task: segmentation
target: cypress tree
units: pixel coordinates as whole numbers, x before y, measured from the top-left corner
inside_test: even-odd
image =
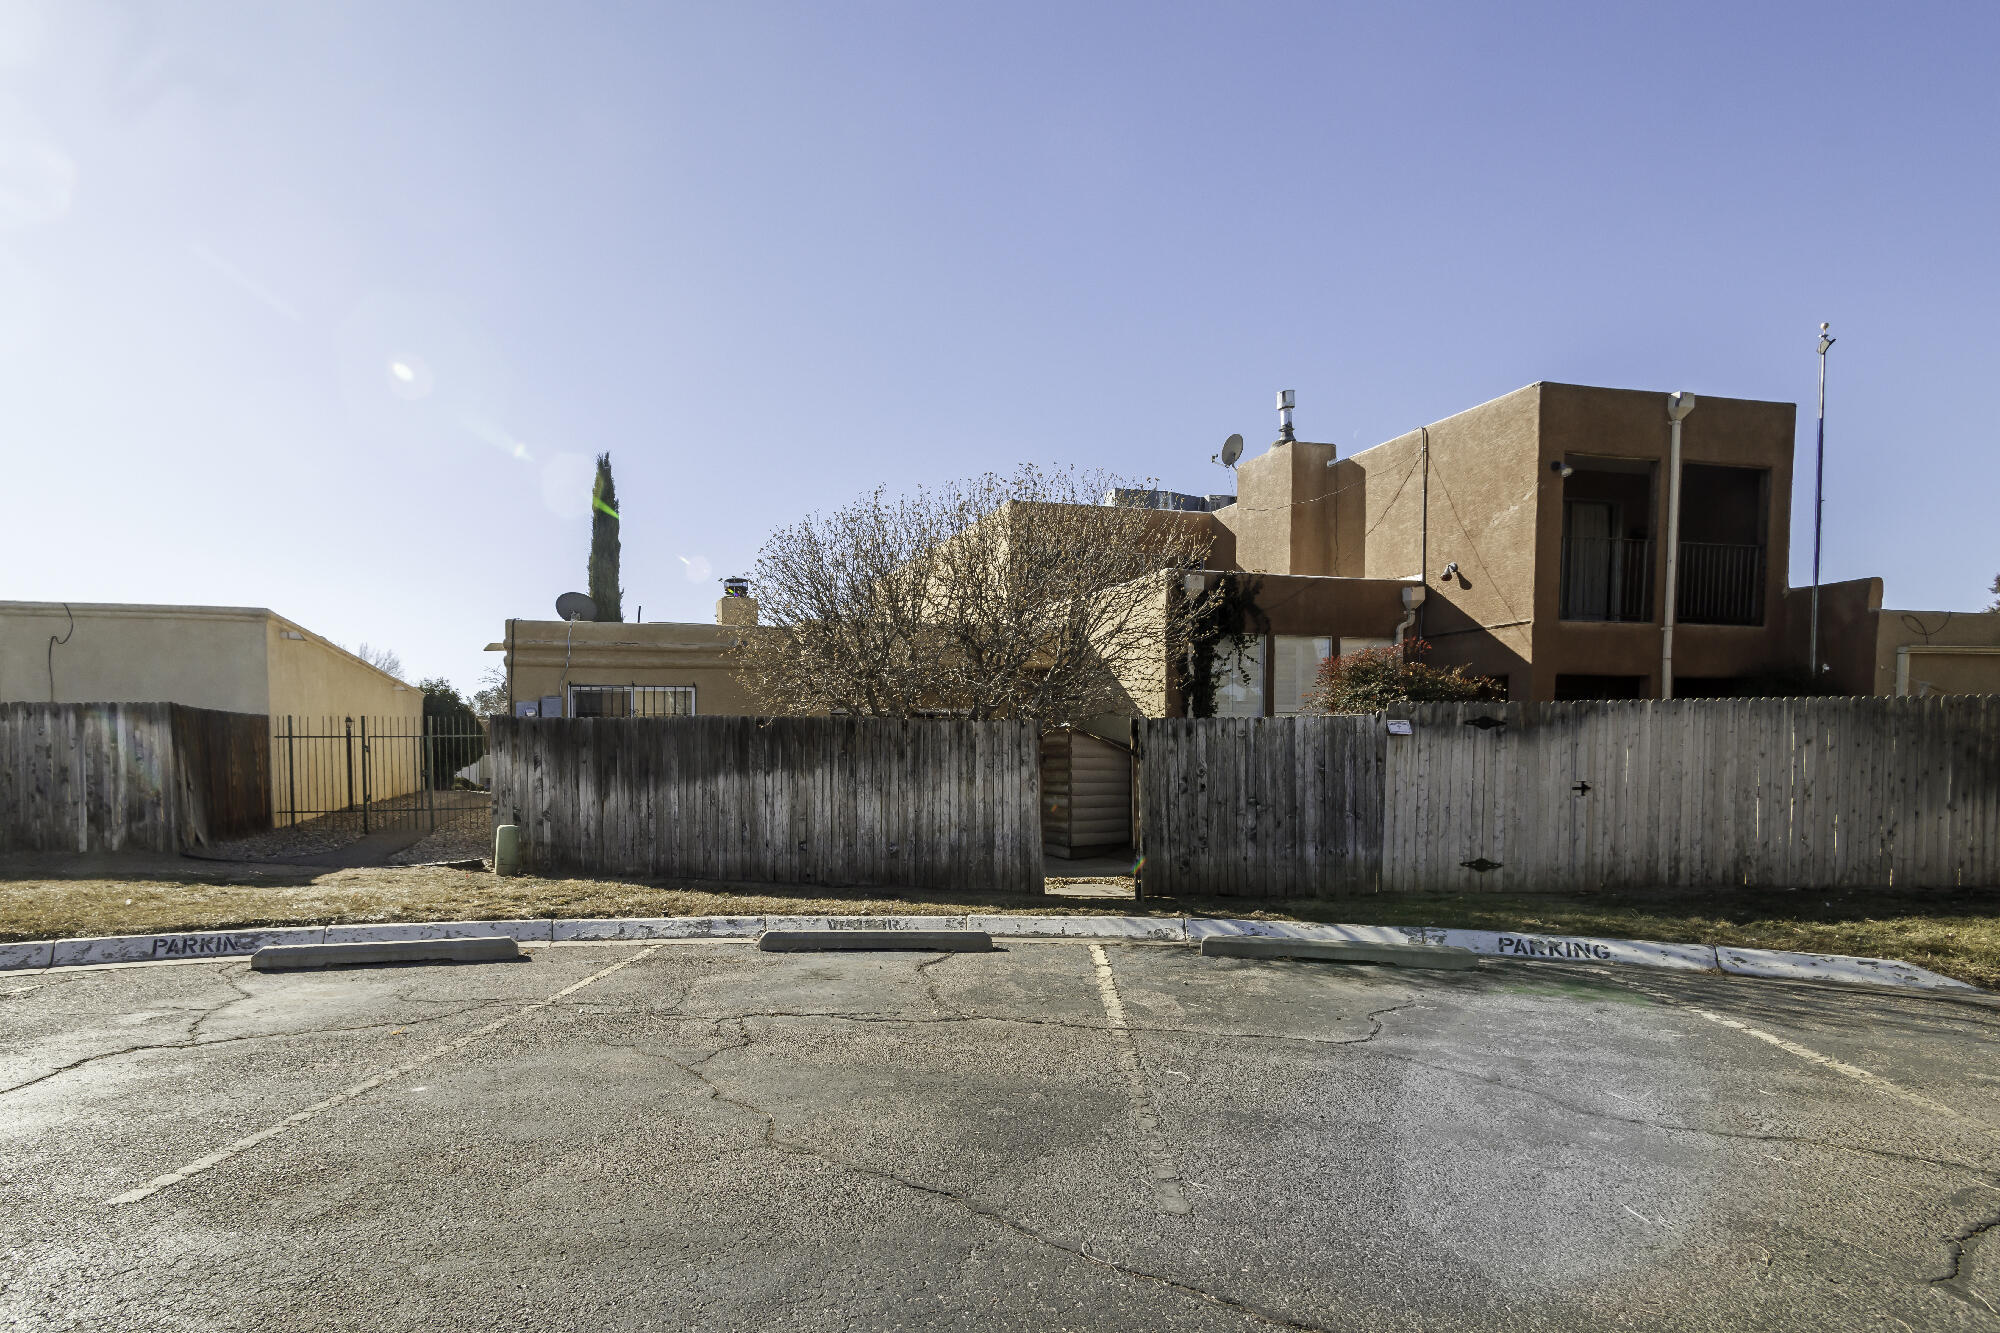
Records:
[[[596,619],[601,622],[622,622],[622,590],[619,583],[620,546],[617,501],[608,452],[598,456],[592,506],[592,533],[588,572],[588,592],[596,607]]]

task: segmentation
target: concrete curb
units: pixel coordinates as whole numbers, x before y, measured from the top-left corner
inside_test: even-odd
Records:
[[[39,969],[46,969],[52,965],[54,941],[44,941],[0,944],[0,971]]]
[[[245,956],[272,945],[317,944],[324,939],[325,927],[286,927],[235,931],[53,940],[50,967],[81,966],[108,963],[180,960]]]
[[[1115,938],[1184,942],[1188,937],[1184,920],[1179,917],[1030,916],[966,915],[962,916],[852,917],[773,916],[761,919],[765,930],[982,931],[991,935],[1021,938]]]
[[[846,930],[804,929],[800,930],[768,930],[757,936],[758,949],[768,952],[851,951],[891,951],[989,952],[993,947],[991,935],[981,931],[939,930]]]
[[[565,919],[318,926],[0,943],[0,972],[70,966],[248,956],[270,945],[384,942],[505,935],[525,945],[663,940],[749,940],[768,931],[979,931],[1001,939],[1112,939],[1198,944],[1206,939],[1229,936],[1394,945],[1444,945],[1502,959],[1612,963],[1684,971],[1718,971],[1738,976],[1936,990],[1979,991],[1976,987],[1898,960],[1600,938],[1419,927],[1397,927],[1210,918],[998,915],[882,917],[732,917]]]
[[[1823,981],[1932,989],[1978,989],[1955,979],[1944,977],[1901,960],[1746,949],[1723,946],[1716,949],[1719,967],[1726,973],[1757,978]]]
[[[506,936],[522,943],[547,944],[553,941],[553,921],[548,919],[534,920],[470,921],[367,925],[337,925],[325,927],[324,943],[398,942],[478,937]]]
[[[1198,947],[1203,957],[1227,957],[1253,959],[1282,959],[1459,970],[1475,968],[1478,957],[1469,950],[1450,946],[1404,943],[1377,943],[1343,939],[1313,940],[1271,936],[1213,934],[1202,938]]]
[[[765,917],[692,917],[688,918],[648,918],[555,920],[552,924],[552,939],[556,943],[706,938],[725,939],[754,937],[766,928]]]
[[[251,958],[251,967],[260,972],[335,968],[398,963],[516,961],[523,956],[518,942],[507,935],[476,937],[366,942],[275,945],[258,950]]]

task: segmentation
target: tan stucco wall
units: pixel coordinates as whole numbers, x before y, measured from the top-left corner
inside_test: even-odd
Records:
[[[1117,636],[1128,650],[1133,637],[1143,634],[1149,644],[1143,652],[1135,653],[1116,647],[1106,650],[1112,658],[1123,659],[1111,663],[1120,696],[1105,717],[1156,717],[1168,715],[1170,684],[1166,625],[1174,575],[1164,574],[1140,583],[1151,582],[1152,590],[1135,596],[1130,584],[1105,593],[1115,609],[1113,615],[1130,608],[1130,625],[1121,628]]]
[[[1879,577],[1820,585],[1820,650],[1821,678],[1827,688],[1838,693],[1864,695],[1883,692],[1877,689],[1878,624],[1883,590]],[[1785,670],[1809,676],[1811,608],[1811,588],[1788,589],[1783,599],[1782,614],[1786,637]],[[1893,652],[1891,656],[1891,677],[1893,681]]]
[[[1274,443],[1267,451],[1237,466],[1237,502],[1215,512],[1220,523],[1234,535],[1234,566],[1248,571],[1281,574],[1334,575],[1333,506],[1335,446],[1301,441]],[[1231,564],[1212,558],[1209,566],[1226,570]]]
[[[696,713],[703,715],[753,715],[762,712],[726,661],[725,652],[744,632],[739,628],[676,622],[613,623],[518,620],[505,625],[500,639],[486,647],[504,655],[515,701],[565,694],[565,634],[573,629],[566,682],[571,685],[694,685]]]
[[[300,626],[262,608],[71,603],[76,631],[53,651],[56,702],[168,702],[254,714],[420,716],[421,694]],[[70,623],[61,604],[0,602],[0,700],[49,700],[48,639],[62,636]]]
[[[2000,649],[1978,650],[1940,646],[1912,645],[1910,650],[1906,693],[1915,696],[1943,694],[2000,694]]]
[[[1956,652],[1952,649],[2000,649],[2000,613],[1937,612],[1883,609],[1878,614],[1874,663],[1874,693],[1896,695],[1898,649],[1908,647],[1907,693],[2000,694],[2000,652]]]
[[[329,641],[281,617],[269,615],[266,622],[265,647],[269,675],[267,707],[271,716],[330,717],[362,716],[412,719],[422,717],[422,693],[412,684],[401,682]]]
[[[1530,697],[1542,477],[1536,473],[1542,385],[1532,385],[1355,455],[1334,471],[1342,489],[1336,535],[1340,571],[1380,580],[1421,575],[1428,593],[1415,632],[1432,644],[1432,663],[1465,666],[1478,674],[1506,678],[1512,698]],[[1459,569],[1450,581],[1438,577],[1454,561]]]
[[[270,613],[257,608],[71,603],[75,631],[53,650],[54,702],[167,702],[245,713],[265,713],[268,703],[265,624]],[[50,701],[49,639],[67,633],[71,620],[60,603],[0,602],[0,701]]]

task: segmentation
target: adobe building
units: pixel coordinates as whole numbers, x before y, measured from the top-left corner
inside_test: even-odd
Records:
[[[1810,680],[1810,590],[1788,588],[1795,405],[1695,396],[1681,423],[1679,513],[1671,514],[1668,394],[1540,382],[1343,459],[1332,445],[1283,438],[1238,468],[1238,496],[1152,500],[1159,507],[1199,509],[1221,529],[1216,570],[1254,573],[1264,661],[1236,674],[1263,679],[1218,702],[1218,711],[1263,716],[1295,711],[1298,682],[1325,654],[1412,635],[1432,644],[1431,661],[1496,678],[1512,700],[1664,697],[1668,551],[1676,554],[1671,694],[1681,697],[1800,693]],[[1821,690],[1847,693],[2000,692],[2000,614],[1884,611],[1879,579],[1822,586],[1819,595]]]
[[[240,713],[319,718],[334,716],[420,718],[423,693],[339,646],[266,608],[0,601],[0,702],[79,703],[165,702]]]
[[[715,625],[680,622],[613,622],[546,620],[508,620],[502,640],[485,645],[487,651],[501,653],[509,693],[508,710],[514,716],[607,717],[754,714],[762,711],[736,677],[728,655],[757,621],[757,606],[744,584],[731,580],[731,592],[718,601]]]
[[[1228,641],[1215,662],[1217,715],[1281,716],[1300,712],[1324,658],[1419,637],[1431,643],[1430,662],[1492,677],[1510,700],[1664,697],[1668,550],[1674,551],[1672,693],[1675,697],[1846,694],[2000,693],[2000,614],[1887,611],[1879,578],[1824,585],[1819,594],[1819,688],[1811,689],[1810,590],[1788,588],[1795,405],[1693,396],[1681,423],[1679,513],[1671,515],[1669,394],[1543,382],[1524,388],[1343,459],[1333,445],[1283,437],[1237,468],[1235,496],[1116,489],[1103,502],[1157,511],[1161,522],[1190,527],[1209,544],[1205,569],[1172,572],[1161,596],[1199,595],[1227,576],[1241,597],[1240,648]],[[514,621],[488,651],[504,652],[512,712],[531,715],[624,716],[759,712],[730,665],[729,651],[756,623],[756,604],[739,582],[718,604],[717,624]],[[1162,646],[1160,659],[1125,683],[1124,715],[1092,721],[1105,734],[1120,734],[1124,716],[1181,716],[1190,711]]]

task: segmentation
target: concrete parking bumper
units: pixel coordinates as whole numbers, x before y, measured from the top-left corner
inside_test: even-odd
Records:
[[[258,971],[302,970],[386,964],[513,961],[523,957],[518,942],[510,936],[491,936],[412,940],[280,945],[263,948],[251,956],[251,967]]]

